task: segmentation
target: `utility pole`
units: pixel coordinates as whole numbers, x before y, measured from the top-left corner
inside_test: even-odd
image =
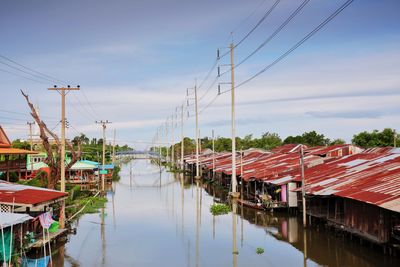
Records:
[[[102,175],[101,173],[102,188],[103,194],[105,191],[105,156],[106,134],[105,136],[106,125],[111,123],[110,121],[106,120],[105,121],[101,120],[102,121],[95,121],[96,124],[100,124],[102,125],[103,133],[103,141],[102,162]]]
[[[397,142],[397,134],[395,128],[393,131],[394,135],[394,139],[393,144],[394,144],[394,148],[396,148]]]
[[[33,151],[33,142],[32,129],[32,125],[36,124],[34,123],[36,122],[27,122],[27,125],[29,125],[29,130],[30,146],[30,151]]]
[[[169,147],[168,143],[169,145],[168,134],[168,117],[167,120],[165,124],[165,131],[166,147],[166,161],[168,164],[169,155],[168,157],[169,153]]]
[[[27,125],[29,125],[29,130],[30,146],[30,151],[33,151],[33,142],[32,129],[32,125],[36,124],[34,123],[36,122],[27,122]],[[33,155],[29,155],[31,168],[31,175],[33,172],[33,161],[31,156]]]
[[[213,155],[212,170],[212,178],[214,181],[215,177],[215,144],[214,129],[212,131],[212,147]]]
[[[182,103],[181,110],[181,161],[180,163],[182,171],[184,168],[184,131],[183,127],[184,119],[184,106]]]
[[[65,87],[57,88],[59,87],[55,86],[52,88],[48,88],[48,90],[58,91],[60,93],[61,97],[61,125],[62,123],[61,130],[61,153],[60,157],[61,165],[61,173],[60,171],[61,177],[60,176],[61,181],[61,191],[65,193],[65,126],[66,122],[65,115],[65,98],[67,94],[71,91],[76,90],[80,90],[80,86],[79,85],[75,88],[73,88],[68,85],[65,89]]]
[[[60,172],[61,192],[65,192],[65,126],[66,122],[65,115],[65,98],[67,94],[71,91],[75,91],[80,90],[80,86],[78,85],[77,87],[73,88],[68,85],[67,87],[63,87],[57,88],[57,85],[52,88],[48,88],[48,90],[55,91],[57,91],[61,96],[61,144],[60,167]],[[61,229],[65,228],[65,201],[62,201],[59,220]]]
[[[236,124],[235,119],[236,121],[235,112],[235,93],[234,72],[234,46],[233,41],[230,46],[231,70],[231,108],[232,138],[232,174],[231,183],[232,191],[231,193],[232,197],[239,197],[239,193],[237,191],[237,187],[236,166]]]
[[[195,104],[196,122],[196,135],[195,133],[196,141],[196,177],[194,178],[199,179],[200,179],[199,168],[199,136],[198,117],[198,106],[197,87],[197,81],[194,88],[195,100]]]
[[[171,135],[172,143],[171,152],[171,156],[172,168],[175,164],[175,157],[174,153],[175,155],[174,143],[175,139],[174,141],[175,136],[174,135],[174,127],[175,129],[174,121],[175,123],[174,118],[175,114],[173,114],[171,118]]]
[[[240,173],[241,177],[241,197],[243,200],[243,158],[244,154],[243,151],[243,147],[241,147],[240,154],[241,155],[240,160],[240,169],[241,175]]]
[[[114,166],[115,162],[115,151],[116,135],[116,129],[114,129],[113,142],[112,157],[112,163]]]
[[[302,187],[302,200],[303,218],[303,226],[306,227],[306,210],[305,189],[306,184],[305,184],[304,165],[304,152],[303,145],[301,145],[300,150],[300,163],[301,169]]]

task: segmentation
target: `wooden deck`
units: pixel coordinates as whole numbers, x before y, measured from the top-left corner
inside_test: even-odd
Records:
[[[48,242],[53,240],[67,232],[67,229],[59,229],[58,231],[54,233],[50,233],[50,239],[48,239],[47,233],[46,235],[46,239],[44,242],[43,237],[41,237],[37,238],[35,242],[28,245],[27,245],[26,249],[35,248],[39,248],[44,246],[44,244],[48,243]]]

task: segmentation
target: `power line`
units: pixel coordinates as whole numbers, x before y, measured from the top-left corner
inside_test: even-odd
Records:
[[[235,48],[237,47],[249,37],[262,23],[272,12],[280,2],[282,0],[276,0],[274,4],[270,7],[262,17],[250,31],[233,47]],[[219,60],[220,59],[224,57],[228,54],[229,54],[229,50],[222,55],[218,58],[215,61],[209,72],[197,88],[199,89],[203,86],[205,82],[210,76],[212,72],[215,68],[216,67]],[[199,102],[208,93],[211,88],[216,82],[218,79],[218,75],[215,80],[213,82],[199,99]],[[245,20],[254,15],[254,14],[261,5],[264,4],[265,0],[263,0],[261,4],[257,6],[257,7]]]
[[[296,10],[292,12],[290,16],[270,35],[266,40],[262,43],[251,53],[237,64],[236,63],[235,69],[246,61],[256,53],[273,39],[281,30],[285,28],[294,17],[308,4],[310,0],[304,0],[297,8]]]
[[[285,58],[315,34],[320,30],[327,24],[332,20],[346,8],[353,2],[353,0],[349,0],[346,2],[327,18],[302,39],[293,46],[283,54],[271,63],[261,70],[254,75],[237,85],[235,88],[237,88],[249,82],[273,66],[278,63]]]
[[[14,66],[5,62],[1,61],[0,62],[0,63],[7,66],[11,68],[19,71],[32,76],[39,79],[46,80],[52,82],[54,82],[54,80],[46,78],[42,76],[37,75],[24,70],[20,68]]]
[[[242,82],[236,86],[235,85],[235,89],[249,82],[278,63],[289,55],[320,30],[338,15],[354,1],[355,0],[348,0],[327,18],[322,22],[308,34],[283,54],[263,69],[258,72],[254,75]],[[201,113],[202,112],[214,103],[218,97],[219,96],[232,90],[230,89],[229,89],[216,95],[200,112]]]
[[[78,110],[77,105],[74,105],[76,104],[72,102],[67,99],[68,100],[66,100],[68,104],[70,104],[73,109],[79,114],[83,114],[88,120],[93,121],[93,117],[89,117],[86,112],[81,112],[83,111]]]
[[[38,79],[33,79],[29,77],[11,72],[7,70],[0,69],[0,71],[2,71],[19,77],[40,83],[44,84],[48,84],[42,81],[43,80],[58,83],[56,82],[61,82],[67,84],[68,84],[68,82],[41,72],[37,71],[34,69],[20,63],[10,58],[0,54],[0,57],[14,64],[23,68],[23,69],[14,66],[5,62],[1,61],[0,62],[2,64],[21,72],[32,76]],[[97,114],[88,99],[85,93],[81,90],[85,100],[86,101],[93,112],[93,117],[97,116]],[[82,102],[78,99],[79,104],[83,106]],[[85,107],[84,109],[89,113],[90,113]]]
[[[96,115],[93,114],[89,112],[89,110],[84,106],[86,105],[83,105],[79,98],[75,95],[73,95],[76,100],[77,100],[79,105],[81,106],[83,110],[95,120],[96,120]]]
[[[238,47],[241,43],[247,39],[258,27],[272,12],[275,8],[280,2],[280,0],[276,0],[274,4],[268,10],[258,22],[237,44],[235,44],[234,48]]]
[[[235,28],[233,28],[231,32],[234,32],[239,28],[249,19],[255,14],[258,10],[266,1],[267,0],[262,0],[250,14],[239,23],[238,24]]]
[[[39,83],[48,85],[49,84],[42,81],[38,80],[28,77],[15,73],[12,72],[7,70],[1,69],[0,70],[0,71],[16,76],[22,78],[33,81]]]
[[[9,61],[23,68],[35,73],[44,77],[46,77],[53,80],[53,81],[57,81],[68,84],[68,83],[64,81],[59,79],[43,73],[35,70],[19,63],[14,60],[11,59],[5,56],[0,54],[0,57]]]
[[[219,78],[220,77],[216,76],[212,83],[210,85],[206,90],[203,95],[200,96],[198,100],[200,102],[209,92],[219,79]]]
[[[30,117],[29,113],[26,113],[11,111],[3,109],[0,109],[0,112],[9,113],[9,114],[24,115],[22,116]],[[41,117],[53,119],[57,119],[54,117],[46,116],[44,115],[39,116]]]
[[[200,113],[200,114],[215,102],[219,95],[218,93],[208,104],[201,109],[199,113]]]
[[[86,101],[89,105],[89,106],[93,112],[94,115],[98,117],[100,117],[94,109],[92,105],[89,101],[84,91],[84,90],[81,89],[80,91],[83,95]]]
[[[233,48],[235,48],[237,47],[251,35],[261,24],[265,19],[269,17],[269,16],[276,7],[280,2],[280,0],[276,0],[274,4],[265,12],[263,16],[249,32],[236,44],[235,44]],[[222,54],[220,58],[222,58],[229,54],[229,51],[228,51],[223,54]],[[225,74],[226,72],[222,73]],[[227,72],[229,72],[228,70]]]

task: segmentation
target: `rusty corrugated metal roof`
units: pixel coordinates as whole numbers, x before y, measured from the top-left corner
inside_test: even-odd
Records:
[[[400,154],[396,153],[361,153],[354,155],[348,156],[307,169],[305,173],[306,183],[306,193],[312,195],[333,195],[356,200],[379,206],[383,208],[395,211],[400,213]],[[299,181],[301,177],[297,174],[295,179]]]

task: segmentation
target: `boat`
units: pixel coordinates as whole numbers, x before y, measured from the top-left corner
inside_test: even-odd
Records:
[[[259,210],[263,210],[263,211],[265,210],[264,206],[260,203],[258,204],[248,200],[240,199],[240,198],[236,201],[239,203],[243,205],[244,206],[255,209]]]

